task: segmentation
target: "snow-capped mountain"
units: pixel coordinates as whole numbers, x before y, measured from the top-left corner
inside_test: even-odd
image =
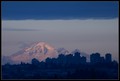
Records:
[[[56,49],[52,46],[44,42],[37,42],[30,45],[30,46],[25,48],[10,56],[4,57],[2,57],[2,64],[4,64],[8,62],[12,64],[20,64],[22,62],[27,63],[31,63],[31,60],[34,58],[38,59],[40,61],[45,61],[45,59],[49,57],[50,58],[57,58],[59,54],[66,54],[64,55],[70,54],[74,54],[76,52],[81,52],[77,49],[76,48],[73,52],[69,53],[69,51],[63,48]]]
[[[25,62],[26,63],[30,63],[33,58],[35,58],[39,60],[39,61],[43,61],[48,57],[52,58],[56,58],[58,55],[57,51],[50,45],[44,42],[38,42],[33,44],[29,47],[25,48],[22,50],[8,57],[10,58],[12,62],[17,63]]]

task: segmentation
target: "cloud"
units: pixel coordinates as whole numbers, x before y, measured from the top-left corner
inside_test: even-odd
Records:
[[[23,29],[11,28],[3,28],[3,31],[41,31],[37,29]]]

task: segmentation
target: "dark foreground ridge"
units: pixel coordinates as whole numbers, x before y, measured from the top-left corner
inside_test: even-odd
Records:
[[[101,57],[99,53],[95,53],[90,55],[90,62],[86,62],[86,57],[83,56],[81,57],[79,52],[77,52],[73,55],[71,54],[67,55],[61,54],[57,57],[59,58],[47,58],[44,63],[43,61],[39,62],[36,58],[32,59],[31,64],[27,63],[26,64],[22,62],[20,63],[22,64],[16,64],[12,65],[8,63],[4,65],[2,65],[2,79],[118,79],[118,63],[114,60],[113,62],[112,59],[111,54],[106,54],[105,57]]]

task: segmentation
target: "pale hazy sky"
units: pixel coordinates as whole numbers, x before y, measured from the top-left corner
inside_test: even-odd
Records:
[[[119,56],[118,47],[118,20],[119,6],[118,1],[78,1],[74,2],[74,1],[70,2],[64,1],[66,2],[48,2],[50,1],[46,2],[28,1],[30,2],[24,1],[2,1],[2,30],[2,55],[10,55],[22,49],[21,47],[24,47],[26,44],[35,42],[42,41],[46,42],[56,48],[63,47],[71,51],[77,48],[81,50],[83,52],[87,52],[85,53],[90,54],[96,52],[102,53],[100,54],[103,55],[107,53],[111,53],[114,59],[118,60],[118,54]]]
[[[29,42],[30,43],[40,41],[44,41],[52,45],[57,48],[62,47],[63,47],[71,51],[72,50],[73,50],[76,48],[80,49],[80,50],[89,54],[93,53],[94,52],[99,52],[103,55],[109,52],[112,53],[114,58],[118,58],[118,19],[116,18],[114,19],[98,19],[78,20],[3,20],[2,23],[2,54],[5,55],[10,55],[20,50],[21,49],[20,46],[24,44]]]

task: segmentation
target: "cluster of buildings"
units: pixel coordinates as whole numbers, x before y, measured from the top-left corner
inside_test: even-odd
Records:
[[[105,56],[105,58],[100,56],[100,54],[98,53],[94,53],[90,55],[90,62],[93,63],[111,63],[112,61],[112,57],[110,53],[107,53]]]

